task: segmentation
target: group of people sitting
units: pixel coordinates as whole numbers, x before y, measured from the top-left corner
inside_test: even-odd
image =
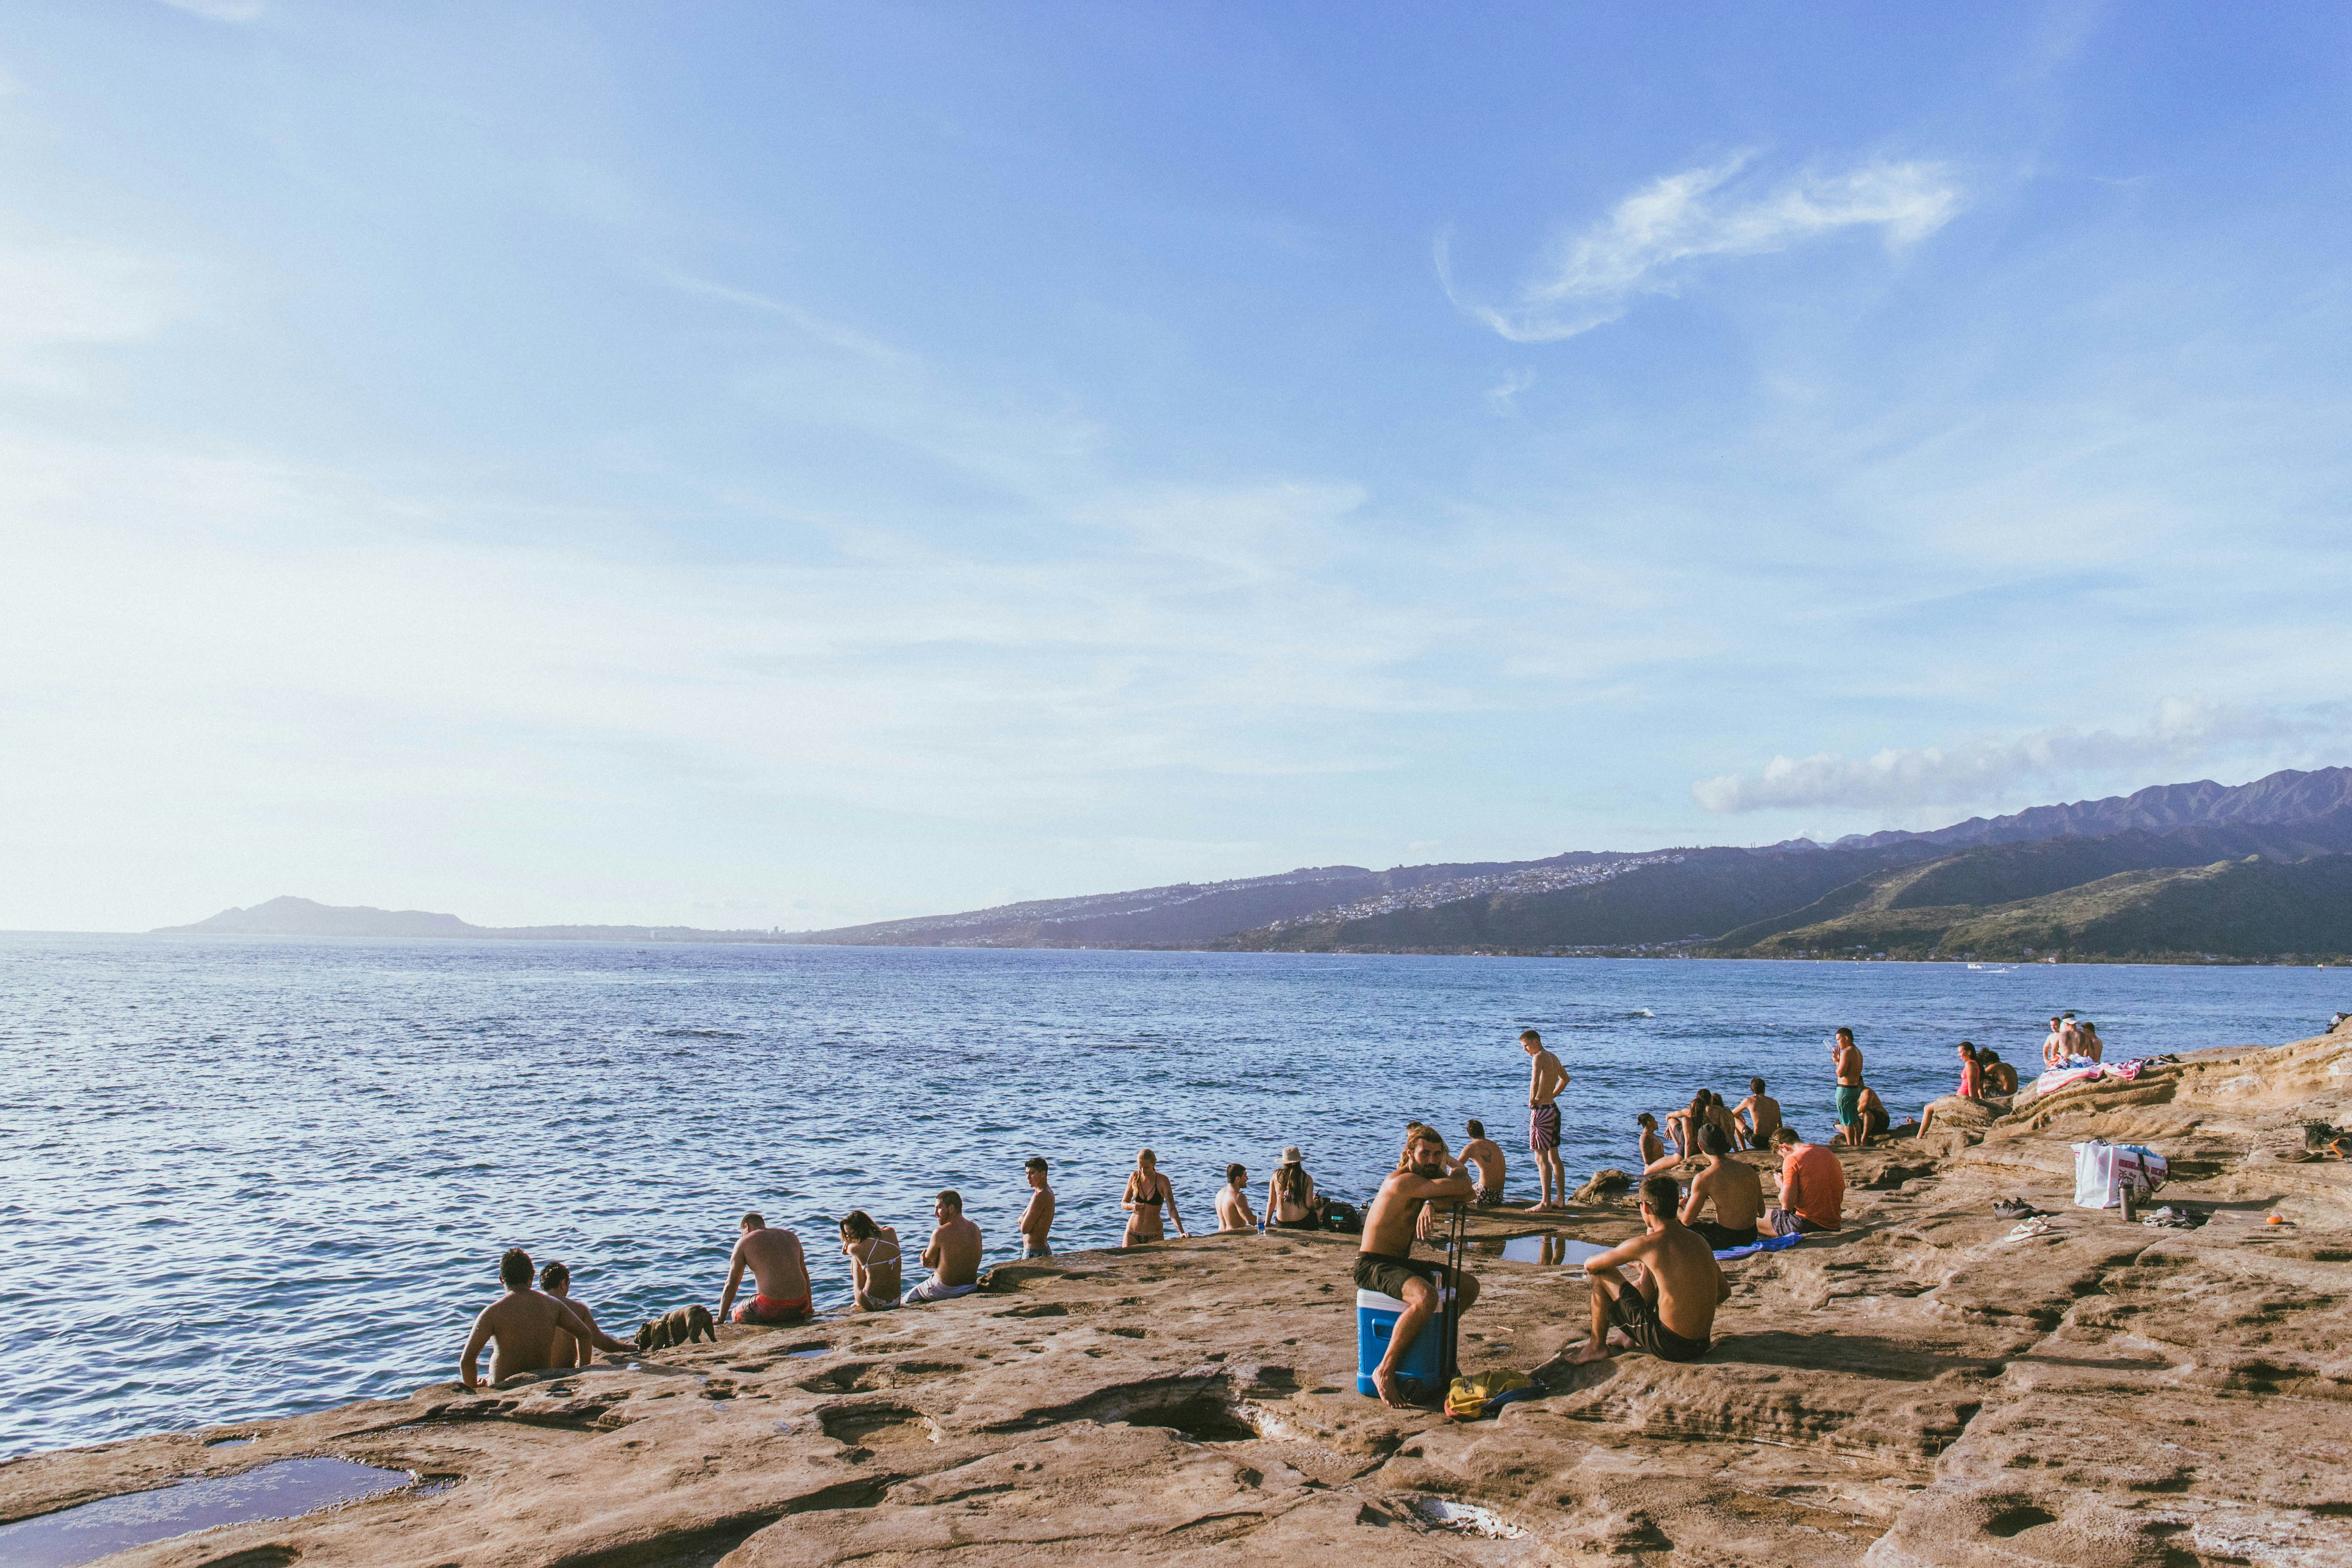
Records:
[[[2104,1046],[2095,1023],[2077,1019],[2071,1012],[2052,1016],[2042,1051],[2045,1070],[2062,1070],[2069,1068],[2102,1065]]]

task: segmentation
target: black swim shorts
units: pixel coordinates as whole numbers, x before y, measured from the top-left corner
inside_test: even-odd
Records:
[[[1759,1237],[1758,1229],[1752,1226],[1743,1230],[1734,1230],[1714,1220],[1701,1219],[1692,1223],[1688,1227],[1706,1240],[1711,1250],[1719,1251],[1753,1245]]]
[[[1401,1300],[1407,1300],[1402,1287],[1409,1279],[1419,1278],[1443,1289],[1451,1280],[1445,1265],[1398,1256],[1360,1252],[1352,1277],[1358,1289],[1373,1291]]]
[[[1691,1341],[1667,1328],[1657,1316],[1655,1307],[1638,1289],[1625,1282],[1595,1279],[1595,1287],[1611,1292],[1609,1313],[1611,1321],[1623,1331],[1638,1348],[1670,1362],[1685,1363],[1699,1361],[1710,1348],[1707,1343]]]

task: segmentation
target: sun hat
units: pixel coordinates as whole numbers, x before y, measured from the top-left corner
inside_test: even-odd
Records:
[[[1299,1146],[1292,1145],[1285,1148],[1279,1165],[1294,1165],[1303,1163],[1303,1156]]]

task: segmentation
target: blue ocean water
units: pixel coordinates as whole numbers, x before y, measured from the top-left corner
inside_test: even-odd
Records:
[[[739,1215],[752,1208],[803,1235],[824,1305],[846,1298],[831,1219],[861,1206],[919,1240],[937,1188],[961,1188],[995,1257],[1010,1255],[1029,1154],[1053,1161],[1061,1248],[1117,1244],[1121,1182],[1138,1146],[1157,1149],[1189,1222],[1206,1227],[1225,1164],[1246,1163],[1258,1192],[1282,1145],[1297,1142],[1325,1188],[1360,1198],[1391,1165],[1408,1117],[1458,1131],[1475,1115],[1512,1152],[1511,1196],[1532,1197],[1519,1029],[1539,1027],[1570,1068],[1564,1145],[1571,1176],[1633,1159],[1632,1114],[1684,1103],[1699,1082],[1736,1098],[1760,1073],[1802,1130],[1827,1131],[1831,1092],[1823,1039],[1840,1023],[1856,1027],[1881,1093],[1899,1114],[1952,1086],[1960,1037],[2036,1061],[2043,1018],[2069,1007],[2100,1023],[2110,1058],[2310,1036],[2352,999],[2339,971],[1636,961],[12,936],[0,937],[0,1349],[10,1370],[0,1455],[315,1408],[450,1377],[473,1314],[497,1293],[496,1257],[510,1244],[570,1264],[577,1294],[614,1330],[689,1300],[716,1306]]]

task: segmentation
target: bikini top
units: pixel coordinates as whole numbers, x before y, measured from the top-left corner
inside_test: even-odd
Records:
[[[1147,1208],[1156,1219],[1165,1200],[1160,1195],[1164,1189],[1166,1182],[1164,1175],[1155,1172],[1149,1190],[1140,1190],[1137,1178],[1131,1177],[1129,1185],[1130,1200],[1135,1205],[1139,1218]]]

